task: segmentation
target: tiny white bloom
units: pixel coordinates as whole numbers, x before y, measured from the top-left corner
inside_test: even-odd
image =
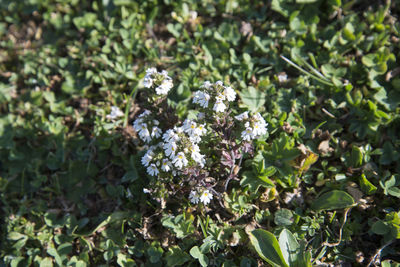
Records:
[[[254,137],[253,130],[251,127],[247,127],[246,130],[242,131],[241,135],[242,139],[246,141],[250,141]]]
[[[248,115],[248,111],[244,112],[236,116],[235,115],[235,119],[236,119],[240,121],[241,121],[245,120],[249,118]]]
[[[139,118],[135,120],[133,124],[133,127],[137,133],[138,132],[141,130],[142,126],[143,120],[142,118]]]
[[[159,138],[160,137],[162,132],[161,129],[156,126],[155,126],[152,128],[151,137]]]
[[[145,111],[137,117],[142,118],[143,118],[151,114],[151,111],[147,110],[143,110]]]
[[[198,127],[195,128],[194,133],[196,135],[202,136],[202,135],[206,134],[205,124],[199,124]]]
[[[212,85],[213,84],[209,81],[205,81],[201,87],[200,88],[210,89]]]
[[[198,145],[196,144],[192,144],[190,148],[191,152],[191,156],[194,161],[200,164],[201,167],[204,167],[205,162],[204,155],[200,154],[200,149]]]
[[[147,125],[146,123],[142,123],[141,126],[141,128],[139,132],[139,137],[144,141],[148,143],[151,141],[151,136],[149,130],[147,129]]]
[[[159,171],[156,165],[154,163],[150,165],[147,169],[147,171],[150,175],[155,176],[159,174]]]
[[[147,194],[151,192],[149,189],[143,188],[143,193]]]
[[[213,197],[212,193],[208,190],[204,190],[200,198],[200,200],[204,205],[208,205]]]
[[[171,163],[166,159],[163,159],[162,166],[161,164],[161,169],[166,172],[170,171],[172,166],[171,167]]]
[[[288,77],[286,73],[282,72],[284,73],[281,73],[277,76],[280,83],[286,82]]]
[[[236,96],[236,92],[230,87],[225,87],[224,94],[226,97],[229,102],[230,100],[230,102],[235,100]]]
[[[145,75],[143,84],[146,88],[150,88],[152,87],[154,82],[153,75],[157,73],[157,69],[155,68],[148,68],[146,71],[146,75]]]
[[[189,199],[191,203],[196,204],[199,202],[199,197],[196,191],[191,191],[189,195]]]
[[[196,91],[193,98],[193,103],[198,103],[201,107],[206,108],[208,107],[208,103],[210,99],[210,95],[204,92],[200,91]]]
[[[155,89],[157,94],[160,95],[167,95],[170,90],[173,86],[173,84],[172,79],[168,77],[169,78],[165,78],[159,86]]]
[[[171,141],[166,143],[163,146],[163,147],[165,151],[166,156],[170,156],[168,157],[173,158],[175,157],[175,153],[177,148],[177,144],[175,142]]]
[[[146,167],[148,166],[153,158],[153,154],[152,150],[148,150],[144,156],[143,156],[141,161],[142,165],[144,165]]]
[[[214,84],[218,86],[223,86],[223,82],[219,80],[220,81],[218,81]]]
[[[162,137],[165,142],[176,141],[180,140],[179,139],[179,136],[175,133],[173,129],[170,129],[166,131],[163,135],[163,137]]]
[[[125,116],[124,115],[124,113],[116,106],[112,106],[111,109],[111,113],[105,117],[108,119],[109,119],[113,120],[119,117]]]
[[[188,162],[183,152],[179,152],[175,157],[173,160],[173,162],[175,166],[176,167],[180,169],[183,167],[185,167],[188,163]]]
[[[214,111],[219,112],[224,112],[227,107],[226,106],[223,102],[222,99],[218,98],[217,98],[213,108]]]

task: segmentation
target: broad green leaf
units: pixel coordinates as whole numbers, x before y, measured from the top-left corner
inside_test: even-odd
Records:
[[[170,248],[168,253],[166,254],[167,266],[171,267],[176,266],[182,265],[188,261],[190,260],[190,256],[187,253],[182,251],[178,246],[173,246],[175,247]]]
[[[334,190],[323,194],[316,199],[311,206],[312,210],[328,210],[341,209],[349,207],[353,205],[354,203],[354,199],[347,193],[343,191],[339,190]]]
[[[193,258],[198,259],[202,267],[204,267],[208,266],[209,261],[208,257],[201,252],[198,246],[194,246],[190,251],[190,254]]]
[[[280,267],[289,267],[284,258],[281,251],[279,244],[277,240],[273,234],[265,230],[261,229],[257,229],[252,231],[249,237],[252,244],[261,258],[263,259],[273,266]]]
[[[284,258],[289,265],[290,266],[295,266],[296,263],[298,259],[300,252],[300,246],[296,239],[290,231],[286,229],[283,229],[279,236],[279,244]]]
[[[251,86],[250,86],[246,89],[242,90],[242,92],[239,92],[242,101],[244,105],[250,109],[250,110],[255,111],[259,110],[265,103],[266,94],[263,92]]]
[[[274,221],[275,223],[276,224],[280,226],[288,226],[292,224],[293,222],[293,215],[292,211],[288,209],[283,208],[279,210],[275,213]]]
[[[40,263],[40,267],[51,267],[53,266],[53,262],[51,258],[49,257],[47,257],[43,259]]]
[[[388,233],[391,229],[391,227],[384,222],[380,220],[376,222],[371,226],[371,231],[376,234],[380,235],[384,235]]]

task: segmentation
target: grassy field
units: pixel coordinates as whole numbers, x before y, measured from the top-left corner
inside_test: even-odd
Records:
[[[326,0],[273,0],[265,1],[235,0],[213,1],[156,0],[142,1],[116,0],[0,0],[0,266],[364,266],[400,266],[400,65],[400,6],[398,1]],[[196,118],[204,123],[204,139],[193,143],[203,154],[188,160],[187,168],[178,167],[179,158],[171,159],[171,167],[180,170],[173,174],[162,172],[159,162],[146,166],[144,158],[155,159],[156,137],[146,142],[144,133],[134,127],[146,110],[151,110],[152,125],[164,133]],[[212,82],[210,108],[199,107],[199,98],[209,86],[206,81]],[[247,130],[264,120],[267,133],[245,135]],[[247,111],[251,121],[245,126],[237,116]],[[153,90],[158,85],[170,92],[162,96]],[[149,67],[169,73],[150,74]]]

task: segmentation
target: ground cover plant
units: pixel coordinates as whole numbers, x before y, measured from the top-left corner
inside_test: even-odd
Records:
[[[0,266],[399,266],[400,258],[400,81],[398,61],[400,50],[400,9],[396,1],[286,0],[257,1],[241,0],[212,1],[40,0],[1,0],[0,8]]]

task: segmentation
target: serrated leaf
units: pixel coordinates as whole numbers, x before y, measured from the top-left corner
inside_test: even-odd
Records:
[[[261,176],[259,177],[251,171],[245,171],[242,175],[242,180],[241,178],[240,184],[243,188],[244,187],[248,186],[250,191],[253,192],[257,192],[260,186],[267,188],[271,188],[275,187],[274,183],[269,179],[265,176]]]
[[[251,86],[247,88],[239,93],[242,101],[244,105],[250,109],[250,110],[255,111],[259,110],[265,103],[266,94],[263,92]]]
[[[323,194],[316,199],[314,201],[310,207],[314,210],[328,210],[341,209],[349,207],[353,205],[354,203],[354,199],[347,193],[343,191],[339,190],[334,190]]]
[[[251,232],[249,236],[252,244],[261,258],[263,259],[273,266],[280,267],[289,267],[284,258],[281,251],[279,244],[277,240],[273,234],[265,230],[261,229],[257,229]]]

